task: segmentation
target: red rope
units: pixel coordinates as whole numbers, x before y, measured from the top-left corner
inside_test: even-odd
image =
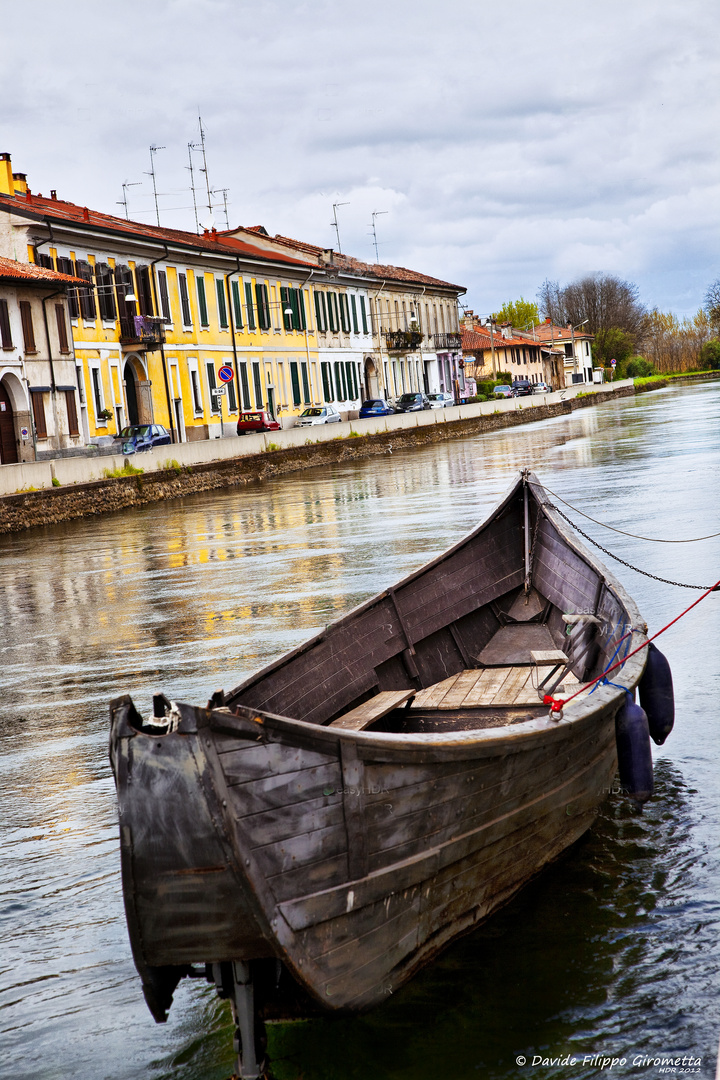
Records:
[[[706,590],[702,595],[675,618],[625,657],[610,666],[598,676],[584,685],[567,699],[556,699],[551,695],[544,695],[543,703],[551,706],[551,713],[560,713],[565,705],[587,689],[604,678],[608,674],[624,664],[630,658],[646,647],[654,640],[667,630],[712,592],[720,590],[720,580],[714,585]]]

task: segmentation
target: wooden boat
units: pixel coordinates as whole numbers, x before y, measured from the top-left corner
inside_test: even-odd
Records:
[[[588,829],[617,772],[615,715],[644,670],[645,648],[612,674],[612,683],[582,692],[557,717],[541,699],[549,687],[566,697],[607,667],[620,646],[622,656],[646,641],[646,626],[618,581],[579,544],[552,508],[535,476],[524,471],[486,522],[443,555],[363,604],[225,695],[219,690],[204,709],[154,697],[154,717],[143,719],[127,696],[112,701],[111,755],[119,797],[123,886],[132,949],[149,1007],[158,1022],[165,1019],[177,983],[184,975],[208,977],[233,1002],[242,1046],[241,1076],[260,1076],[255,1018],[360,1009],[380,1003],[456,937],[478,925]]]

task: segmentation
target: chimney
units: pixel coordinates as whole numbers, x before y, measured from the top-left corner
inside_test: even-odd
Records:
[[[334,265],[334,251],[331,247],[330,249],[323,249],[319,257],[320,263],[330,266]]]
[[[57,193],[56,189],[51,189],[51,193],[50,196],[51,200],[56,201],[57,201]]]
[[[12,173],[12,176],[14,188],[14,193],[21,196],[26,194],[28,189],[26,174],[20,173]]]
[[[11,155],[8,153],[0,153],[0,194],[14,196],[14,187],[11,160]]]

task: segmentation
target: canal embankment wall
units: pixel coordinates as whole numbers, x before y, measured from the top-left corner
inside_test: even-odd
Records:
[[[463,405],[446,409],[350,421],[339,424],[253,434],[238,438],[186,443],[162,447],[128,458],[118,455],[99,458],[62,458],[0,467],[0,533],[10,533],[67,520],[103,514],[214,489],[228,488],[320,465],[386,454],[396,449],[445,441],[547,419],[636,393],[632,379],[607,386],[570,388],[551,394]],[[127,463],[143,471],[117,475]]]

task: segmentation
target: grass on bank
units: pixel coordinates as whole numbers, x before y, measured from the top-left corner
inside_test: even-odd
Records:
[[[112,470],[108,469],[104,470],[103,474],[105,478],[118,478],[142,474],[144,471],[142,468],[133,466],[130,461],[126,460],[121,469],[117,468]]]

